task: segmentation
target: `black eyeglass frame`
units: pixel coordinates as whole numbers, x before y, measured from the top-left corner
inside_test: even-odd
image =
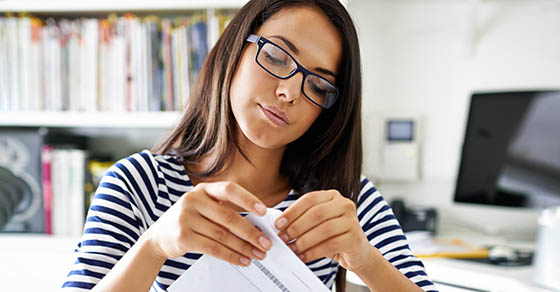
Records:
[[[291,54],[281,47],[273,42],[261,36],[250,34],[246,39],[246,41],[257,44],[258,48],[255,57],[255,62],[264,70],[273,76],[279,79],[285,80],[290,78],[299,72],[302,72],[303,76],[301,87],[301,90],[306,98],[314,104],[325,110],[331,108],[335,104],[338,99],[339,93],[339,89],[331,82],[322,76],[312,72],[301,65]],[[296,65],[296,69],[284,77],[279,76],[275,74],[270,71],[258,61],[258,57],[263,46],[268,43],[271,44],[284,52],[291,58]],[[324,106],[315,101],[307,95],[304,89],[305,81],[308,75],[312,75],[317,77],[323,80],[332,85],[335,90],[336,94],[330,103]]]

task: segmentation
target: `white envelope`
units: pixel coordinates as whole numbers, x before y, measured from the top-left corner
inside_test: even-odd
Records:
[[[272,242],[272,246],[263,261],[253,260],[250,266],[244,267],[231,264],[208,255],[204,255],[198,260],[186,271],[167,289],[171,292],[193,292],[234,291],[261,292],[265,291],[300,292],[328,292],[328,288],[312,272],[290,249],[277,235],[278,231],[274,226],[274,221],[283,213],[279,210],[268,208],[265,216],[260,217],[252,214],[247,215],[247,219],[260,229]]]

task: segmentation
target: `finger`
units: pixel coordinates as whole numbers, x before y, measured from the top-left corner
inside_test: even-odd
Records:
[[[263,216],[266,212],[266,207],[264,203],[257,197],[239,185],[235,183],[229,182],[217,182],[213,183],[203,184],[203,188],[207,194],[215,199],[223,201],[229,201],[249,212],[251,212],[259,216]]]
[[[341,250],[345,250],[345,245],[352,242],[352,237],[350,233],[351,232],[347,232],[331,238],[303,252],[296,252],[299,258],[304,262],[310,262],[324,257],[333,258],[335,254],[339,254]]]
[[[349,231],[349,226],[346,222],[341,216],[337,218],[331,219],[322,223],[315,228],[297,238],[294,242],[290,244],[290,248],[297,253],[303,253],[312,248],[316,246],[320,245],[324,242],[332,238],[336,237]]]
[[[214,222],[229,230],[238,237],[250,243],[255,247],[264,252],[269,249],[272,245],[271,241],[257,228],[252,224],[243,218],[240,214],[225,206],[219,204],[212,200],[202,200],[197,206],[197,212],[201,215],[209,220]]]
[[[333,199],[336,191],[313,191],[315,192],[310,192],[304,195],[293,203],[289,208],[285,210],[281,216],[276,219],[275,224],[276,228],[281,231],[287,227],[298,218],[302,215],[309,209],[314,206],[321,203],[329,201]]]
[[[221,226],[211,221],[204,220],[191,227],[193,231],[204,236],[220,243],[228,248],[237,252],[249,258],[257,258],[260,260],[264,259],[265,253],[247,242],[241,239],[233,234],[228,230]]]
[[[330,219],[342,216],[345,212],[345,208],[338,208],[331,203],[334,201],[328,201],[311,207],[307,211],[286,227],[278,235],[284,242],[288,242],[292,239],[298,238],[302,235],[320,224]]]
[[[193,234],[194,249],[199,252],[205,254],[221,259],[228,262],[232,264],[243,266],[250,266],[251,259],[239,253],[228,248],[222,244],[213,240],[208,238],[202,234],[198,233]]]

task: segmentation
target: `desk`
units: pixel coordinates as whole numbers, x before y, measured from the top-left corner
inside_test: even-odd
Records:
[[[428,276],[434,281],[440,292],[556,292],[560,291],[560,287],[556,290],[548,289],[537,284],[532,280],[534,269],[532,266],[519,267],[507,267],[447,258],[423,258],[422,261],[425,265]],[[346,280],[350,283],[348,292],[363,292],[368,291],[363,282],[354,274],[348,271]],[[461,239],[473,242],[477,242],[483,244],[507,244],[504,240],[499,238],[483,237],[476,237],[468,236]],[[515,247],[528,247],[525,243],[508,242],[508,245]]]
[[[477,291],[484,292],[554,292],[554,290],[544,288],[537,285],[532,280],[533,267],[504,267],[452,259],[438,258],[422,259],[429,277],[434,281],[440,292],[453,292],[457,291],[472,292]],[[351,292],[368,291],[364,284],[355,274],[348,272],[347,277],[347,281],[353,285]],[[355,287],[365,287],[361,289]]]
[[[2,291],[56,291],[61,285],[72,262],[72,252],[78,239],[40,235],[17,235],[1,234],[0,239],[0,273],[2,279],[11,279],[3,282]],[[472,287],[481,291],[534,292],[559,292],[538,287],[531,282],[533,267],[502,267],[442,258],[422,259],[430,278],[435,281],[440,292],[472,292],[477,290],[460,288],[455,286]],[[348,271],[347,278],[349,285],[348,292],[362,292],[367,291],[362,281],[354,274]],[[447,285],[441,283],[453,284]]]
[[[519,267],[508,267],[477,263],[452,259],[436,258],[423,260],[427,270],[431,278],[438,283],[447,284],[477,289],[484,291],[533,292],[550,292],[551,290],[540,287],[533,282],[533,266]]]

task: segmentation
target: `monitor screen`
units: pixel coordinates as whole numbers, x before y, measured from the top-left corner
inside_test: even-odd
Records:
[[[533,91],[525,92],[477,93],[472,95],[454,198],[456,202],[463,202],[505,206],[542,208],[551,206],[560,205],[560,91]]]

